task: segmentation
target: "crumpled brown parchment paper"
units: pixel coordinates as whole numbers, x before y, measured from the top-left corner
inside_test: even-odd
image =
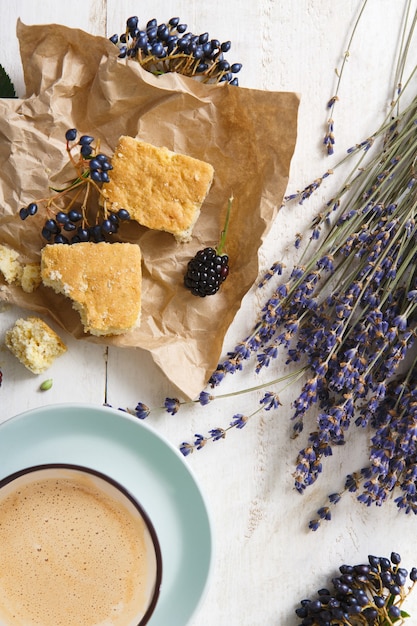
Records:
[[[194,398],[204,386],[219,360],[225,335],[241,304],[242,299],[258,276],[258,250],[274,219],[284,195],[296,140],[299,97],[294,93],[270,92],[226,85],[205,85],[176,73],[156,77],[142,69],[138,63],[117,58],[117,49],[107,39],[56,24],[28,26],[18,21],[17,28],[26,87],[25,97],[17,100],[0,99],[0,242],[20,251],[22,262],[39,261],[41,248],[45,243],[40,234],[45,217],[43,212],[22,222],[18,215],[20,207],[49,195],[49,185],[58,186],[68,180],[68,162],[65,150],[64,131],[73,127],[100,140],[100,150],[111,156],[120,135],[125,134],[210,162],[215,168],[215,179],[189,243],[179,245],[170,234],[147,230],[135,224],[125,225],[116,238],[140,244],[143,256],[143,295],[141,325],[132,332],[113,338],[90,337],[84,334],[78,315],[68,299],[41,285],[33,294],[24,293],[19,286],[6,284],[0,275],[0,298],[51,318],[75,337],[111,345],[140,348],[149,351],[157,365],[184,396]],[[215,296],[203,298],[194,297],[183,286],[183,277],[188,260],[203,246],[216,246],[222,229],[228,198],[232,193],[234,197],[226,250],[230,258],[230,275]]]

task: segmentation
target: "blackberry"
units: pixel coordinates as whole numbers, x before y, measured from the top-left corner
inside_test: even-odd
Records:
[[[229,273],[229,258],[227,254],[222,254],[227,232],[232,202],[233,198],[229,198],[224,228],[217,248],[207,247],[198,251],[192,259],[188,263],[186,272],[184,278],[184,285],[193,295],[203,297],[217,293],[221,285],[227,277]]]
[[[196,253],[194,258],[189,261],[186,274],[184,278],[184,286],[191,291],[193,295],[204,297],[208,295],[214,295],[219,289],[222,283],[226,278],[229,272],[228,259],[228,255],[219,255],[215,249],[208,247]]]

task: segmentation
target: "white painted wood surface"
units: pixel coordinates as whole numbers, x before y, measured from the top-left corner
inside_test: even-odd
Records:
[[[191,626],[289,626],[299,623],[293,612],[299,600],[323,586],[341,562],[362,563],[369,553],[387,555],[394,549],[402,554],[405,567],[417,564],[416,520],[398,513],[392,502],[380,509],[368,509],[347,495],[334,511],[334,519],[315,534],[307,530],[306,523],[329,491],[341,488],[346,473],[362,466],[367,457],[364,433],[350,433],[348,444],[325,463],[323,478],[303,497],[293,492],[291,472],[300,443],[289,439],[289,418],[296,389],[287,391],[280,397],[284,405],[277,414],[254,419],[243,431],[232,431],[223,442],[215,443],[187,458],[207,497],[214,524],[216,551],[214,574],[206,597]],[[327,117],[326,102],[334,93],[336,81],[335,68],[340,66],[350,32],[361,5],[360,0],[257,0],[212,0],[207,4],[190,0],[72,0],[68,2],[21,0],[0,0],[1,64],[7,68],[22,97],[24,89],[15,30],[17,17],[27,24],[56,22],[106,36],[122,31],[127,17],[138,14],[142,22],[154,17],[162,22],[177,14],[196,33],[207,31],[214,37],[234,42],[229,57],[244,64],[240,79],[243,87],[297,92],[301,95],[298,142],[292,164],[289,192],[302,187],[336,163],[346,148],[368,136],[382,119],[391,95],[396,46],[405,1],[369,0],[346,66],[335,114],[336,155],[325,159],[321,144]],[[5,307],[0,314],[0,366],[4,374],[0,392],[1,420],[33,407],[60,402],[80,401],[100,405],[104,400],[106,377],[106,348],[72,338],[59,331],[70,348],[66,356],[57,360],[47,375],[55,381],[51,390],[42,394],[37,388],[46,376],[34,377],[10,355],[4,345],[4,332],[23,311]],[[108,402],[116,407],[133,406],[140,400],[153,407],[175,393],[145,352],[111,347],[108,353],[107,372]],[[233,413],[245,412],[256,406],[258,397],[220,400],[207,407],[190,407],[173,416],[159,410],[148,422],[175,445],[192,438],[193,432],[207,432],[211,427],[227,425]],[[338,173],[309,204],[284,209],[279,214],[259,255],[264,269],[281,257],[290,267],[293,257],[293,234],[304,229],[322,200],[329,199],[332,186],[339,187],[342,181]],[[260,303],[258,294],[249,292],[223,344],[225,352],[250,330]],[[265,371],[260,378],[250,372],[230,378],[220,390],[224,392],[265,381],[273,373]],[[406,606],[417,621],[417,591],[409,599]]]

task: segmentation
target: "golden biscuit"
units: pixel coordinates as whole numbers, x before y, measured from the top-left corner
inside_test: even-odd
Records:
[[[145,142],[126,136],[121,136],[112,159],[113,169],[109,172],[110,182],[103,185],[103,193],[107,201],[106,206],[113,211],[123,208],[129,211],[131,219],[150,229],[165,231],[172,234],[180,243],[190,240],[194,225],[199,216],[202,205],[210,189],[214,175],[214,169],[211,164],[186,155],[175,153],[164,147],[159,148]]]

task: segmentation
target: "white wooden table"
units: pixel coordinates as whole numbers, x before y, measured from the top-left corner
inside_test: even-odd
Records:
[[[322,478],[304,497],[294,492],[291,473],[300,443],[289,439],[291,403],[296,391],[289,389],[280,397],[284,405],[276,415],[265,414],[249,423],[242,431],[232,431],[224,441],[207,445],[205,449],[186,458],[205,492],[213,519],[216,544],[214,573],[206,597],[191,625],[196,626],[288,626],[298,623],[293,611],[300,600],[322,587],[342,562],[363,563],[369,554],[389,555],[393,549],[401,553],[405,566],[417,565],[416,520],[399,513],[392,502],[380,509],[359,506],[354,497],[346,496],[334,511],[334,519],[314,534],[307,529],[308,520],[330,491],[342,488],[345,474],[366,463],[366,442],[363,433],[351,431],[347,445],[326,462]],[[215,38],[232,41],[233,59],[243,64],[239,82],[244,87],[297,92],[301,95],[298,142],[292,164],[289,191],[295,191],[332,166],[349,146],[368,136],[383,116],[390,98],[396,47],[404,1],[370,0],[347,63],[335,116],[336,156],[325,159],[321,143],[327,117],[326,104],[336,85],[335,68],[340,66],[350,32],[361,3],[357,0],[294,0],[290,2],[270,0],[212,0],[206,4],[189,0],[74,0],[67,2],[20,0],[0,0],[1,63],[9,72],[21,97],[25,94],[15,31],[17,17],[27,24],[56,22],[106,36],[123,30],[127,16],[138,15],[143,22],[155,17],[162,22],[177,14],[196,33],[207,31]],[[29,409],[48,404],[73,401],[103,405],[107,386],[107,400],[113,407],[133,407],[139,400],[155,408],[175,392],[145,351],[131,349],[109,348],[75,339],[59,331],[69,348],[67,355],[57,360],[46,376],[37,377],[29,373],[4,347],[4,332],[23,311],[4,306],[0,314],[0,366],[3,372],[0,402],[2,420]],[[249,398],[220,400],[204,408],[197,405],[172,416],[161,410],[154,413],[147,422],[176,446],[197,432],[207,433],[210,428],[227,425],[233,413],[254,407],[259,397],[255,393]],[[332,186],[340,187],[341,177],[330,180],[308,204],[284,208],[279,214],[259,255],[263,270],[281,257],[289,267],[293,259],[292,237],[306,226],[323,199],[329,198]],[[250,291],[224,341],[224,353],[250,330],[260,303],[258,295]],[[219,391],[223,392],[264,382],[271,373],[267,370],[261,377],[249,372],[229,378]],[[417,621],[417,591],[408,600],[407,607]],[[46,377],[53,379],[53,387],[43,394],[37,388]]]

